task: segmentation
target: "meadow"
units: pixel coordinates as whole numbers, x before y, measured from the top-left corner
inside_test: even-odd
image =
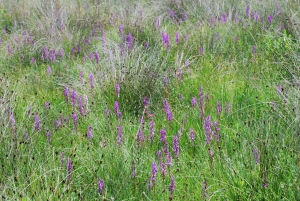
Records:
[[[0,200],[9,200],[225,200],[300,200],[300,39],[300,0],[261,1],[221,0],[142,0],[138,1],[96,0],[0,0]]]

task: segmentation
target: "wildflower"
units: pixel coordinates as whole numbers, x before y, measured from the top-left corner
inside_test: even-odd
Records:
[[[211,134],[212,134],[211,127],[211,123],[210,116],[208,116],[205,121],[205,126],[204,124],[206,139],[206,144],[209,145],[212,139]]]
[[[247,3],[246,10],[246,15],[248,18],[249,20],[250,18],[250,5],[251,4]]]
[[[71,177],[72,172],[73,168],[72,162],[70,158],[68,158],[67,163],[67,179],[68,177],[70,184],[72,180]]]
[[[96,51],[95,56],[96,62],[98,65],[99,61],[99,55]]]
[[[150,144],[152,145],[154,138],[154,122],[153,119],[150,123],[149,121],[149,128],[150,134],[148,138],[150,139]]]
[[[177,73],[177,77],[179,81],[180,80],[182,79],[182,70],[179,69]]]
[[[156,21],[156,29],[158,29],[160,27],[161,23],[161,18],[159,16]]]
[[[174,177],[175,176],[171,176],[171,184],[168,189],[170,191],[171,195],[172,195],[176,187],[176,183]]]
[[[40,132],[40,128],[41,130],[40,125],[40,120],[38,114],[35,114],[34,118],[35,122],[34,127],[36,131]]]
[[[164,79],[164,86],[167,87],[169,83],[169,79],[167,75]]]
[[[214,136],[217,142],[221,141],[220,140],[220,136],[219,131],[218,122],[214,122],[213,126],[214,126],[215,131],[214,132]]]
[[[192,97],[192,99],[191,103],[192,107],[195,107],[197,102],[196,98],[194,97]]]
[[[206,190],[207,192],[207,183],[205,179],[202,183],[202,195],[203,197],[207,197]]]
[[[48,65],[47,70],[48,76],[50,76],[51,72],[51,67],[49,66]]]
[[[163,177],[165,177],[167,173],[166,171],[166,167],[164,163],[162,162],[160,162],[160,171]]]
[[[160,132],[160,141],[164,143],[166,142],[166,128],[164,127]]]
[[[167,99],[164,99],[164,109],[167,116],[168,121],[172,121],[172,111],[171,113],[170,109]]]
[[[83,97],[81,96],[79,97],[78,98],[78,108],[81,115],[84,116],[83,103],[82,101]]]
[[[174,135],[173,140],[173,151],[175,155],[176,158],[178,158],[179,152],[179,144],[178,139],[179,141],[178,135]]]
[[[180,42],[179,35],[177,31],[176,30],[175,36],[176,44],[178,45]]]
[[[175,15],[175,14],[174,10],[170,10],[170,16],[172,19]]]
[[[92,89],[94,88],[94,84],[93,75],[91,72],[89,76],[90,84],[90,85]]]
[[[50,102],[46,101],[45,104],[45,109],[48,110],[50,109]]]
[[[102,40],[102,44],[104,48],[106,46],[106,42],[104,30],[104,26],[102,26],[101,36]]]
[[[47,136],[48,143],[50,143],[52,134],[51,134],[49,130],[46,132],[46,138]]]
[[[195,131],[192,129],[194,128],[190,128],[188,135],[188,138],[192,144],[195,140]]]
[[[104,181],[99,178],[98,179],[98,193],[101,195],[103,191],[105,186]]]
[[[259,164],[260,155],[257,149],[255,147],[253,151],[254,158],[256,162],[256,164]]]
[[[252,47],[252,51],[253,55],[257,55],[256,54],[257,47],[255,45],[253,46]]]
[[[237,25],[238,22],[237,13],[235,13],[234,16],[234,21]]]
[[[121,144],[123,143],[123,139],[122,126],[120,125],[118,125],[117,132],[118,132],[117,139],[117,145],[120,149]]]
[[[129,33],[127,42],[129,50],[132,46],[133,40],[132,35],[133,34]]]
[[[267,188],[268,186],[267,173],[266,167],[263,173],[263,180],[262,187]]]
[[[273,15],[271,15],[273,14],[269,15],[267,19],[270,25],[272,23],[273,19]]]
[[[77,119],[78,121],[76,113],[72,113],[73,123],[74,127],[78,126],[77,125]]]
[[[131,175],[133,179],[134,177],[135,179],[136,173],[137,175],[137,170],[135,169],[134,169]]]
[[[74,108],[76,103],[77,98],[77,94],[75,90],[73,90],[71,95],[72,101],[71,103]]]
[[[116,84],[115,87],[118,99],[120,96],[120,85],[118,84]]]
[[[143,133],[143,130],[144,129],[140,128],[137,134],[137,140],[139,143],[143,143],[145,141],[145,137]]]
[[[90,126],[88,126],[88,130],[87,134],[88,140],[91,140],[93,136],[92,131],[92,127]]]

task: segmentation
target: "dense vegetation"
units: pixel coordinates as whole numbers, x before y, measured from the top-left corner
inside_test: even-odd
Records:
[[[300,200],[300,142],[299,111],[300,85],[299,0],[255,1],[216,0],[212,1],[196,0],[183,1],[173,0],[132,1],[100,0],[9,0],[0,0],[0,157],[0,197],[5,200]]]

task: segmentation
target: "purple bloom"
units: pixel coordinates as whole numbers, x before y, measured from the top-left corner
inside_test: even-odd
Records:
[[[119,25],[119,31],[122,36],[123,34],[123,26],[121,25]]]
[[[95,56],[96,62],[98,65],[99,61],[99,55],[96,51]]]
[[[173,151],[175,155],[176,158],[178,158],[179,152],[179,144],[178,139],[179,141],[178,135],[174,135],[173,140]]]
[[[133,42],[133,38],[131,33],[129,33],[127,42],[129,50],[132,46]]]
[[[179,35],[177,31],[176,30],[175,36],[176,44],[178,45],[180,42]]]
[[[192,144],[195,140],[195,131],[192,129],[194,128],[190,128],[188,135],[188,138]]]
[[[71,181],[71,176],[73,168],[72,162],[70,158],[68,158],[67,163],[67,179],[68,177],[70,184],[72,180]]]
[[[45,104],[45,109],[48,110],[50,109],[50,102],[46,101]]]
[[[137,170],[135,169],[134,169],[131,175],[133,179],[134,177],[135,179],[136,173],[137,175]]]
[[[24,58],[25,58],[24,54],[21,54],[21,59],[24,63]]]
[[[84,116],[83,103],[82,101],[83,97],[81,96],[79,97],[78,98],[78,108],[81,115]]]
[[[34,127],[36,131],[40,132],[41,128],[40,127],[40,120],[38,114],[35,114],[34,118],[35,122]]]
[[[169,79],[167,75],[164,79],[164,86],[167,87],[169,83]]]
[[[250,5],[251,4],[247,3],[246,11],[246,15],[248,18],[249,20],[250,18]]]
[[[202,195],[203,197],[207,197],[206,190],[207,192],[207,184],[205,179],[202,184]]]
[[[115,87],[118,99],[119,97],[120,99],[120,85],[118,84],[116,84]]]
[[[177,77],[179,81],[180,80],[182,79],[182,70],[179,69],[177,73]]]
[[[156,21],[156,29],[158,29],[160,27],[161,23],[161,18],[159,16]]]
[[[221,17],[221,21],[225,23],[226,21],[227,23],[227,16],[224,12]]]
[[[170,10],[170,17],[172,17],[172,19],[175,15],[175,14],[174,10]]]
[[[77,125],[77,121],[78,119],[76,113],[72,113],[73,123],[74,127],[78,126]]]
[[[51,142],[51,139],[52,135],[49,130],[46,132],[46,136],[49,143]]]
[[[281,15],[282,14],[282,10],[280,5],[277,3],[276,5],[277,11],[277,15]]]
[[[92,89],[94,88],[94,84],[93,75],[91,72],[89,76],[90,84],[90,85]]]
[[[252,47],[252,51],[253,55],[256,55],[256,51],[257,49],[255,45],[253,46]]]
[[[145,42],[144,45],[145,49],[148,50],[148,46],[149,46],[148,42]]]
[[[99,178],[98,179],[98,193],[101,195],[103,191],[105,186],[104,181]]]
[[[170,152],[168,150],[166,153],[166,163],[168,167],[171,167],[172,165],[172,156]]]
[[[121,118],[121,112],[119,110],[119,105],[118,101],[115,101],[114,106],[114,110],[118,118]]]
[[[118,132],[117,139],[117,145],[120,149],[121,144],[123,143],[123,139],[122,126],[120,125],[118,125],[117,132]]]
[[[171,184],[168,189],[170,191],[171,195],[172,195],[176,187],[176,183],[174,177],[175,176],[171,176]]]
[[[150,122],[149,123],[149,128],[150,134],[148,138],[150,139],[150,145],[152,145],[154,138],[154,131],[155,133],[154,128],[154,124],[155,124],[153,120]]]
[[[205,126],[204,124],[206,139],[206,144],[209,145],[212,139],[211,133],[212,135],[211,124],[212,124],[211,121],[210,116],[208,116],[205,121]]]
[[[163,177],[165,177],[167,173],[166,171],[166,167],[164,163],[162,162],[160,162],[160,171]]]
[[[164,127],[160,132],[160,142],[161,140],[164,144],[166,141],[166,128]]]
[[[51,67],[49,65],[47,68],[47,72],[50,77],[51,71]]]
[[[273,19],[273,15],[271,15],[273,14],[269,15],[267,19],[270,25],[272,23]]]
[[[92,131],[92,127],[90,126],[88,126],[88,130],[87,135],[88,140],[91,140],[93,136]]]
[[[72,101],[71,103],[74,108],[76,103],[77,98],[77,94],[75,90],[73,90],[71,95]]]
[[[255,147],[253,151],[254,158],[256,162],[256,164],[259,164],[260,155],[257,149]]]
[[[140,128],[137,134],[137,140],[139,143],[143,143],[145,141],[145,137],[143,133],[143,130],[144,129]]]
[[[102,38],[102,44],[104,48],[106,46],[106,42],[104,30],[104,26],[102,26],[101,36]]]
[[[183,98],[182,94],[178,94],[178,97],[181,102]]]
[[[192,99],[191,103],[192,107],[195,107],[197,102],[196,98],[194,97],[192,97]]]
[[[267,188],[268,186],[267,173],[266,167],[263,173],[263,180],[262,187]]]
[[[170,109],[167,99],[164,99],[164,109],[167,116],[168,121],[172,121],[172,111],[171,113]]]
[[[218,122],[214,122],[213,126],[214,126],[215,131],[214,132],[214,136],[217,142],[221,141],[220,140],[220,136],[219,131],[220,130],[218,126]]]

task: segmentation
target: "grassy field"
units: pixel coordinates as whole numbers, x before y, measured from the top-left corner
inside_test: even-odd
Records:
[[[300,200],[300,194],[300,64],[300,18],[299,0],[258,1],[216,0],[212,1],[196,0],[183,1],[173,0],[132,1],[100,0],[31,0],[0,0],[0,192],[1,200],[212,200]]]

